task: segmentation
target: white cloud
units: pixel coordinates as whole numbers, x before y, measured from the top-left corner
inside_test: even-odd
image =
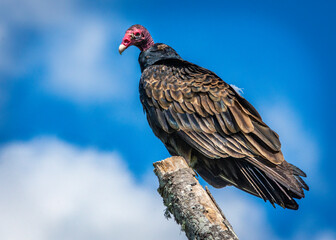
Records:
[[[72,1],[32,0],[28,1],[22,0],[2,0],[0,3],[0,73],[4,73],[11,76],[17,76],[25,73],[32,65],[36,64],[36,55],[42,52],[40,48],[34,50],[34,46],[31,46],[31,42],[27,41],[23,38],[27,37],[27,32],[33,30],[35,35],[41,31],[50,31],[58,25],[58,26],[67,22],[71,22],[72,15],[69,13],[73,10]]]
[[[57,239],[161,239],[186,239],[184,233],[180,231],[180,227],[172,220],[167,221],[163,216],[164,208],[162,201],[156,190],[157,186],[156,178],[152,172],[146,174],[142,183],[137,183],[118,154],[109,152],[100,152],[94,149],[83,149],[52,138],[43,137],[27,142],[16,142],[3,146],[0,150],[0,182],[5,183],[0,185],[0,233],[0,239],[52,240]],[[240,239],[275,239],[266,218],[264,209],[250,201],[243,198],[233,189],[228,188],[223,191],[216,191],[215,196],[226,216],[233,226]]]
[[[179,227],[172,220],[168,221],[163,217],[164,207],[162,201],[156,190],[136,182],[119,157],[116,153],[102,152],[92,149],[81,149],[55,139],[45,138],[39,138],[26,143],[15,142],[2,147],[0,151],[0,212],[0,239],[28,239],[40,240],[57,239],[180,239],[185,239],[184,233],[180,233]]]
[[[297,110],[290,104],[290,101],[282,97],[278,97],[268,103],[260,104],[260,112],[263,119],[269,126],[279,134],[285,159],[289,162],[297,166],[307,174],[307,178],[304,178],[305,182],[307,183],[311,190],[306,193],[307,200],[312,195],[319,198],[326,198],[329,196],[329,192],[333,190],[333,185],[326,177],[323,173],[322,165],[320,161],[321,157],[319,144],[310,127],[304,123],[304,121]],[[299,204],[306,204],[305,199],[299,201]]]
[[[85,101],[93,101],[110,99],[112,97],[121,96],[128,88],[123,88],[121,83],[125,82],[124,76],[118,68],[118,62],[111,61],[113,55],[109,53],[109,43],[112,42],[113,29],[108,27],[105,22],[95,19],[86,19],[79,24],[75,24],[66,28],[54,35],[50,46],[48,46],[47,53],[47,75],[43,85],[51,91],[61,96],[76,100]]]
[[[0,11],[1,15],[0,19],[4,21],[10,25],[36,27],[44,27],[48,28],[51,25],[57,25],[61,22],[67,22],[71,18],[71,14],[74,10],[75,5],[76,1],[72,0],[73,1],[61,0],[57,1],[49,0],[32,0],[28,1],[22,0],[2,0],[0,3]]]
[[[113,239],[168,239],[186,239],[184,233],[180,231],[180,227],[172,220],[167,221],[163,216],[164,208],[162,201],[156,190],[157,183],[153,173],[146,175],[141,183],[136,181],[118,154],[111,152],[103,152],[92,149],[83,149],[53,138],[42,137],[28,142],[15,142],[4,145],[0,149],[0,215],[0,239],[20,240],[92,239],[102,240]],[[279,239],[273,231],[267,216],[263,201],[254,201],[252,196],[233,188],[227,188],[219,190],[213,190],[214,196],[240,239]],[[335,239],[335,232],[327,229],[315,234],[313,239]],[[301,228],[290,239],[307,239],[307,232]]]
[[[329,230],[325,230],[327,231],[321,231],[320,233],[316,234],[315,239],[318,240],[336,240],[336,233]]]
[[[298,233],[295,237],[294,239],[297,240],[304,240],[308,239],[317,240],[336,240],[336,232],[329,230],[321,230],[315,234],[311,235],[312,234],[307,234],[307,233],[303,231]]]
[[[7,46],[4,44],[6,43],[5,38],[6,38],[8,33],[7,34],[7,30],[5,26],[5,25],[0,23],[0,70],[3,69],[8,68],[8,66],[6,66],[8,62],[5,57],[8,53],[7,52]]]
[[[89,17],[85,15],[78,15],[76,19],[70,23],[65,24],[52,33],[50,40],[45,47],[46,76],[43,82],[43,86],[50,91],[56,94],[69,99],[84,103],[100,101],[105,101],[118,98],[120,99],[128,97],[138,85],[134,84],[138,78],[135,74],[136,66],[136,58],[132,60],[130,55],[121,57],[118,53],[117,48],[122,36],[117,34],[114,23],[122,21],[117,19],[102,19],[98,17]]]
[[[261,104],[259,109],[264,121],[274,130],[279,134],[282,145],[282,150],[287,161],[297,166],[307,173],[307,182],[310,187],[315,188],[317,187],[321,190],[326,190],[326,184],[322,176],[319,176],[319,148],[314,136],[304,124],[297,112],[286,99],[280,98],[280,100],[276,100]],[[315,181],[310,181],[312,179]]]
[[[98,13],[88,11],[83,4],[74,0],[67,1],[35,0],[30,1],[16,0],[5,0],[0,5],[0,37],[6,33],[0,44],[0,72],[10,73],[12,75],[24,75],[35,67],[44,69],[36,78],[43,88],[52,94],[81,103],[94,103],[98,101],[107,101],[118,98],[127,98],[137,87],[134,80],[139,78],[134,73],[138,69],[136,65],[137,59],[130,56],[118,56],[118,46],[121,41],[123,32],[119,31],[119,26],[128,26],[123,19],[112,14],[105,16]],[[21,33],[27,31],[33,31],[37,44],[29,42],[33,46],[27,46],[18,40],[16,33]],[[25,49],[16,54],[17,49]]]
[[[278,236],[272,228],[272,221],[274,225],[274,219],[270,219],[267,215],[267,207],[272,207],[265,204],[269,205],[269,203],[265,203],[260,199],[259,199],[232,187],[228,187],[224,189],[213,189],[212,191],[214,196],[222,211],[233,227],[240,240],[248,240],[252,239],[265,240],[278,240],[283,239]],[[285,239],[302,240],[310,239],[315,240],[336,240],[336,232],[332,229],[311,229],[309,224],[305,226],[301,224],[293,233]],[[277,211],[282,209],[278,209],[271,212],[275,215]],[[282,222],[277,222],[276,224],[285,224]],[[288,212],[292,210],[284,210]]]
[[[232,187],[226,187],[225,189],[213,190],[213,194],[217,202],[221,208],[224,214],[231,224],[234,230],[238,236],[240,240],[259,239],[257,240],[269,239],[276,240],[278,239],[272,230],[271,226],[267,219],[265,207],[264,202],[260,199],[260,206],[254,201],[252,200],[253,196],[244,193],[239,190]]]

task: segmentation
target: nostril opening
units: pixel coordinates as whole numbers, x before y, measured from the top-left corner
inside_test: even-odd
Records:
[[[130,41],[126,39],[124,40],[124,44],[128,44]]]

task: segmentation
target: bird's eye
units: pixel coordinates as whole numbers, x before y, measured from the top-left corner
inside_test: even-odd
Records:
[[[136,32],[134,35],[137,37],[141,36],[140,35],[140,32]]]

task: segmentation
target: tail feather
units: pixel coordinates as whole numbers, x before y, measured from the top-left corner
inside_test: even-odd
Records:
[[[298,176],[307,177],[307,175],[300,169],[294,165],[293,165],[289,163],[288,163],[290,167],[294,173],[294,174]]]
[[[295,166],[284,161],[282,164],[278,165],[268,166],[264,164],[255,164],[257,159],[242,159],[231,158],[227,159],[200,159],[194,169],[210,184],[217,188],[226,186],[227,185],[232,185],[249,193],[259,197],[265,201],[269,201],[275,208],[275,203],[285,208],[294,209],[294,210],[298,209],[298,205],[295,199],[300,199],[304,197],[303,189],[309,190],[309,188],[302,178],[306,176],[304,172]],[[204,163],[205,160],[207,164]]]
[[[252,166],[248,163],[243,163],[245,164],[241,164],[241,169],[247,169],[247,170],[249,174],[255,181],[253,181],[252,185],[254,188],[258,187],[262,190],[262,194],[258,193],[259,197],[263,198],[265,201],[267,200],[274,206],[275,203],[283,207],[284,208],[297,209],[298,205],[289,192],[285,190],[286,189],[282,186],[276,181],[275,181],[262,172],[257,168]]]
[[[303,189],[307,190],[308,191],[309,191],[309,187],[304,181],[301,177],[306,177],[306,175],[302,170],[295,166],[291,164],[289,164],[293,172],[293,174],[297,181]]]
[[[302,188],[308,191],[309,191],[309,187],[304,181],[301,177],[297,176],[295,176],[296,180],[297,180],[301,187]]]

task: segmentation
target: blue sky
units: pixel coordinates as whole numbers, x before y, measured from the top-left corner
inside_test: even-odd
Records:
[[[308,175],[307,182],[311,188],[305,199],[299,201],[300,211],[277,209],[257,198],[232,188],[211,190],[241,239],[336,239],[336,225],[334,219],[336,197],[334,183],[336,179],[334,172],[336,166],[332,152],[336,130],[334,123],[336,103],[334,99],[336,50],[335,14],[336,4],[331,1],[171,1],[167,2],[149,1],[96,1],[2,0],[0,4],[0,145],[0,210],[5,213],[0,216],[0,239],[73,239],[77,237],[84,239],[131,239],[135,236],[143,239],[185,239],[173,221],[166,221],[163,216],[163,205],[156,191],[157,182],[152,172],[152,163],[170,156],[163,145],[152,133],[147,123],[139,100],[138,85],[140,70],[137,61],[139,50],[132,46],[120,57],[118,47],[127,28],[136,23],[144,25],[151,33],[155,42],[163,42],[173,47],[185,59],[214,71],[224,80],[243,89],[244,95],[259,111],[267,124],[279,133],[286,160],[304,169]],[[125,231],[124,223],[133,227],[138,235]]]

